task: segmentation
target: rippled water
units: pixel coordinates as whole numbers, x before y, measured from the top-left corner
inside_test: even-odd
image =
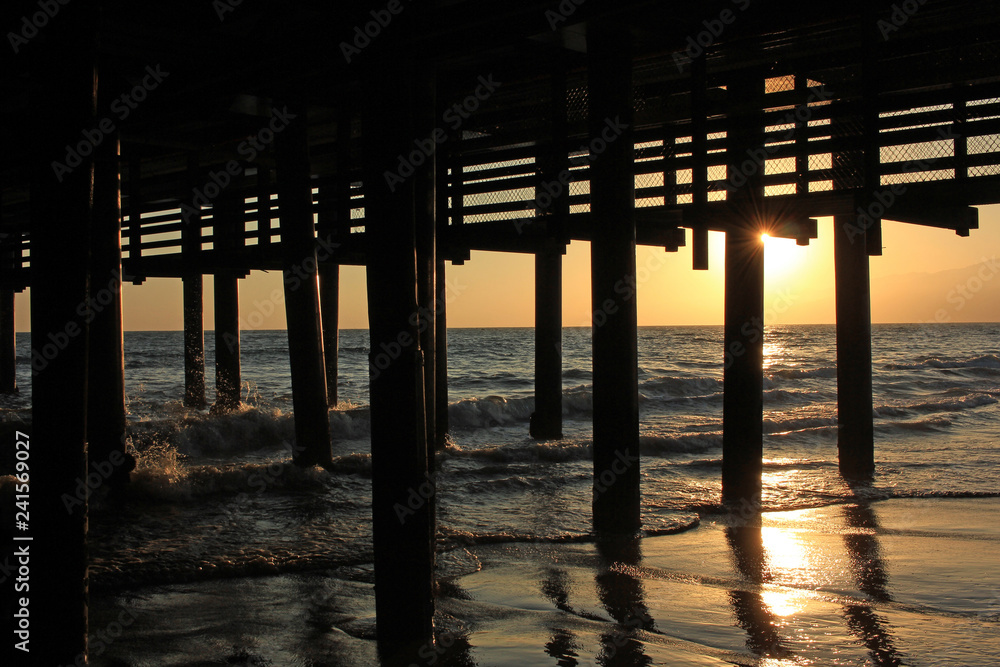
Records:
[[[341,331],[339,406],[330,412],[335,462],[332,471],[298,469],[288,464],[293,432],[285,332],[243,332],[244,410],[223,417],[183,408],[183,361],[181,332],[127,332],[126,367],[130,433],[140,461],[125,503],[114,503],[96,493],[91,512],[92,586],[98,593],[126,586],[214,580],[268,573],[307,573],[323,567],[365,581],[371,560],[369,422],[367,406],[367,331]],[[876,325],[873,338],[877,477],[873,486],[851,490],[837,475],[835,333],[831,326],[781,326],[767,330],[765,354],[764,507],[770,510],[797,510],[888,498],[1000,496],[996,472],[1000,463],[1000,325]],[[590,530],[592,397],[589,328],[564,329],[564,440],[539,443],[528,438],[528,419],[533,409],[533,333],[531,329],[461,329],[449,331],[450,445],[439,455],[438,498],[440,551],[477,544],[587,541]],[[646,534],[666,533],[718,518],[721,468],[722,327],[644,327],[639,331],[639,358],[643,517]],[[31,379],[19,377],[23,395],[0,402],[6,416],[26,415]],[[19,368],[27,369],[27,335],[19,341]],[[467,573],[470,563],[457,558],[450,574]],[[208,336],[207,369],[213,368],[212,336]]]

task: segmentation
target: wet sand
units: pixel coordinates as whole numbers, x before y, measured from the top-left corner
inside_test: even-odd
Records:
[[[1000,498],[903,499],[764,514],[758,526],[717,516],[686,532],[615,544],[514,544],[467,547],[441,556],[442,590],[438,602],[439,645],[423,652],[425,665],[764,665],[1000,665],[1000,581],[997,576]],[[94,595],[91,612],[93,665],[377,665],[374,637],[374,596],[368,567],[333,572],[222,580],[139,589],[112,596]]]

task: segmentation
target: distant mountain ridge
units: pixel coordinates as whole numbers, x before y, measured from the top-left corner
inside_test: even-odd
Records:
[[[976,264],[961,268],[931,273],[897,274],[871,279],[873,320],[881,322],[981,322],[1000,321],[1000,261],[994,253]]]

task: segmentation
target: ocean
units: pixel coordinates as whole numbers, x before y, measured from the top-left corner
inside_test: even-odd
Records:
[[[876,325],[873,331],[876,476],[871,485],[847,485],[837,470],[835,331],[832,326],[776,326],[766,329],[763,521],[725,512],[721,506],[722,327],[640,327],[639,347],[643,537],[629,553],[611,553],[591,539],[591,344],[589,327],[563,331],[564,439],[537,443],[527,436],[533,405],[533,331],[529,328],[449,330],[450,441],[438,458],[439,643],[424,664],[551,665],[739,664],[744,665],[1000,665],[1000,513],[1000,324]],[[289,464],[294,435],[286,333],[250,330],[242,333],[243,410],[223,417],[184,408],[182,332],[126,332],[125,341],[129,434],[139,462],[124,500],[93,493],[90,515],[92,665],[374,665],[367,330],[340,331],[340,404],[330,411],[334,464],[330,470],[301,470]],[[29,335],[18,336],[19,396],[0,398],[3,419],[30,416]],[[213,336],[206,336],[209,401],[213,401]]]

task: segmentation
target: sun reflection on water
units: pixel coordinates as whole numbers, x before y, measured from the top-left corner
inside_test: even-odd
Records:
[[[761,530],[763,544],[766,554],[770,572],[775,579],[781,579],[789,583],[805,583],[809,580],[802,577],[811,570],[809,554],[799,539],[796,531],[775,526],[764,526]]]
[[[778,587],[767,587],[761,593],[761,598],[772,614],[779,617],[787,617],[803,610],[807,601],[806,597],[803,592],[797,590]]]

